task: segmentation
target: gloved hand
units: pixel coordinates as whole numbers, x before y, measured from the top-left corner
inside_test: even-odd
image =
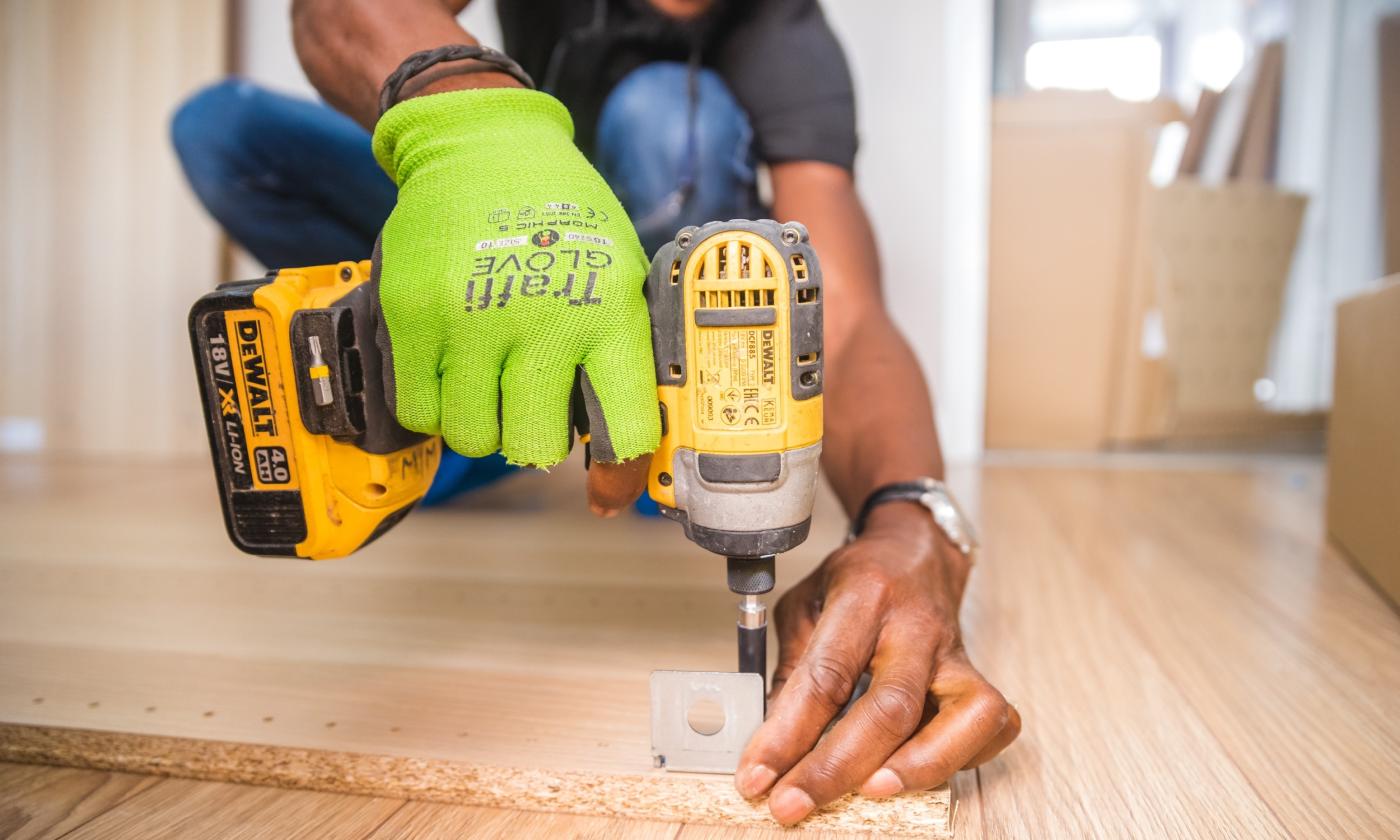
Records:
[[[383,229],[375,263],[388,357],[386,389],[398,420],[410,430],[442,434],[448,446],[465,455],[479,458],[500,449],[511,463],[548,467],[564,459],[571,445],[571,396],[578,378],[591,432],[593,458],[604,463],[631,460],[651,452],[659,442],[659,419],[648,313],[642,291],[648,264],[631,223],[608,186],[572,143],[572,122],[565,107],[547,94],[522,89],[495,88],[454,91],[409,99],[388,110],[377,124],[372,142],[376,158],[399,187],[398,202]]]

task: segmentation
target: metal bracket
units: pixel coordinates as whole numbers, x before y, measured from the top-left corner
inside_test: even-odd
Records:
[[[652,752],[654,766],[668,770],[713,773],[732,773],[736,770],[740,754],[749,739],[764,719],[764,681],[760,675],[752,673],[674,671],[653,671],[650,679]],[[723,716],[721,728],[711,734],[703,734],[690,724],[691,709],[706,701],[717,704]]]

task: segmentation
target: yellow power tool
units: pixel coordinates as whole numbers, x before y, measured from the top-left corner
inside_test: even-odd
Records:
[[[652,460],[648,490],[663,514],[682,523],[687,537],[705,549],[728,557],[728,587],[742,597],[738,633],[740,671],[766,675],[766,609],[759,598],[775,585],[775,555],[798,546],[808,534],[822,442],[822,291],[819,267],[805,227],[797,223],[733,220],[684,229],[655,256],[647,282],[662,423],[662,442]]]
[[[774,587],[774,555],[797,546],[808,533],[822,438],[822,314],[820,273],[804,227],[796,223],[733,220],[684,229],[656,255],[647,282],[663,436],[649,475],[649,493],[697,545],[729,558],[729,588],[743,596],[739,634],[741,670],[763,674],[766,612],[757,597]],[[247,553],[323,559],[345,556],[375,539],[401,520],[426,493],[441,458],[442,439],[406,431],[387,409],[369,261],[274,271],[262,279],[224,284],[195,303],[188,319],[226,527],[234,543]]]
[[[237,547],[252,554],[324,559],[342,557],[371,542],[401,520],[428,489],[440,460],[442,439],[408,432],[387,411],[369,273],[369,261],[275,271],[258,280],[228,283],[198,300],[189,314],[189,327],[227,532]]]

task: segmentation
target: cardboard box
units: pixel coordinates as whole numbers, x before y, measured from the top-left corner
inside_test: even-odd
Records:
[[[1105,94],[1046,92],[994,102],[991,164],[986,441],[990,448],[1098,449],[1110,441],[1124,347],[1135,340],[1132,290],[1141,271],[1141,217],[1155,137],[1161,125],[1181,118],[1181,108],[1170,102],[1128,103]]]
[[[1343,301],[1337,308],[1336,350],[1333,405],[1328,438],[1328,476],[1327,529],[1334,540],[1393,600],[1400,604],[1400,275],[1393,276],[1378,290]]]
[[[988,448],[1085,449],[1159,444],[1172,439],[1241,439],[1322,430],[1321,415],[1281,415],[1269,412],[1256,400],[1255,383],[1267,374],[1269,355],[1307,199],[1260,183],[1234,182],[1207,187],[1187,177],[1158,190],[1146,179],[1153,139],[1161,125],[1181,115],[1170,103],[1125,103],[1104,95],[1057,92],[995,102],[992,147],[986,430]]]

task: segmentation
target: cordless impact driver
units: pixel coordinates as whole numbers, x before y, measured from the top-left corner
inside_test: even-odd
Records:
[[[758,597],[774,588],[774,555],[795,548],[808,534],[822,439],[822,297],[820,272],[804,226],[794,223],[735,220],[685,228],[656,255],[644,287],[651,315],[662,437],[649,471],[648,490],[666,516],[680,522],[691,541],[728,559],[728,587],[741,597],[739,628],[740,670],[765,675],[766,610]],[[253,554],[325,559],[346,556],[382,535],[403,519],[429,488],[442,453],[442,439],[404,430],[387,406],[369,261],[277,270],[258,280],[228,283],[198,300],[189,314],[189,329],[226,528],[236,547]]]

